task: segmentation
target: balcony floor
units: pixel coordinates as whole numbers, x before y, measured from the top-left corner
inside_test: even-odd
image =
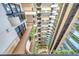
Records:
[[[19,43],[15,49],[13,53],[14,54],[25,54],[26,45],[27,39],[28,41],[29,34],[32,28],[32,24],[31,24],[27,26],[27,29],[24,34]]]

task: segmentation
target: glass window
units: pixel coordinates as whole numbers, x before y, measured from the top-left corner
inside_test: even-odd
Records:
[[[20,5],[16,5],[17,11],[17,12],[21,12],[21,10]]]
[[[13,13],[17,13],[16,4],[12,3],[10,3],[11,8],[13,12]]]
[[[5,7],[6,14],[12,14],[12,11],[10,6],[7,2],[6,5],[4,2],[3,4],[4,9]]]

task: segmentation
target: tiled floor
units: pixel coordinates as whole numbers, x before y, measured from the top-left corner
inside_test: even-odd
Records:
[[[32,28],[32,25],[28,25],[27,29],[24,34],[21,40],[14,51],[13,54],[25,54],[25,48],[27,40],[28,40],[29,34]]]

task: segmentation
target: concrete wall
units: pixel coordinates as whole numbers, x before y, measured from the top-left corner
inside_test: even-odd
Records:
[[[7,18],[6,13],[1,3],[0,5],[0,54],[1,54],[9,47],[12,42],[16,39],[17,35],[15,31],[11,26],[11,25],[8,20],[8,16]]]

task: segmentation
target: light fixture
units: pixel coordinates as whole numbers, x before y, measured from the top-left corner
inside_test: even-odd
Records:
[[[53,10],[52,13],[57,13],[57,11],[55,10]]]
[[[45,10],[45,14],[46,13],[49,11]]]
[[[45,8],[42,8],[42,10],[51,10],[51,8],[49,7]]]
[[[58,7],[58,4],[52,4],[51,7],[54,8]]]
[[[54,23],[54,19],[50,21],[52,22],[53,23]]]
[[[52,18],[50,19],[55,19],[57,18],[53,15],[48,17]]]
[[[40,11],[37,11],[37,13],[40,13]]]
[[[36,12],[25,12],[26,15],[36,15]]]

